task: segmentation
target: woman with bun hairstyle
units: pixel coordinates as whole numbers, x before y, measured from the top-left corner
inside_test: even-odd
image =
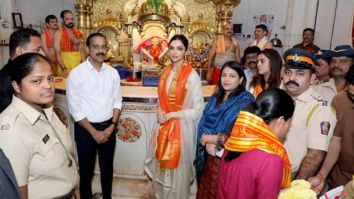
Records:
[[[225,144],[225,151],[221,162],[218,183],[218,191],[217,198],[222,199],[273,199],[277,197],[281,189],[290,186],[291,172],[290,162],[287,155],[285,148],[282,143],[285,138],[290,125],[295,106],[291,97],[284,91],[280,89],[269,89],[262,92],[258,97],[255,102],[248,105],[244,110],[240,112],[234,126],[230,137]]]

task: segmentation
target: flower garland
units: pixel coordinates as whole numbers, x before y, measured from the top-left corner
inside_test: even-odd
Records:
[[[311,188],[311,184],[304,180],[295,180],[291,182],[291,186],[289,188],[283,189],[280,193],[278,197],[278,199],[316,199],[316,194]]]
[[[197,52],[196,51],[191,45],[189,48],[189,49],[193,56],[194,57],[199,61],[201,61],[207,57],[209,53],[210,47],[209,49],[209,44],[206,44],[206,46],[204,52],[201,54],[200,54]]]

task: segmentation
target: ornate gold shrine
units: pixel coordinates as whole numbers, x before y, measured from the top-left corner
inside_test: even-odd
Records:
[[[239,3],[239,0],[166,0],[160,5],[160,9],[156,11],[147,0],[75,0],[75,7],[78,13],[78,26],[85,36],[92,32],[101,32],[106,35],[112,63],[113,62],[123,62],[128,65],[150,65],[154,68],[155,64],[162,65],[167,59],[163,56],[167,49],[165,51],[165,44],[174,34],[184,34],[190,41],[190,49],[187,57],[194,67],[198,68],[203,67],[207,60],[208,49],[211,46],[214,36],[222,31],[222,25],[230,20],[233,8]]]

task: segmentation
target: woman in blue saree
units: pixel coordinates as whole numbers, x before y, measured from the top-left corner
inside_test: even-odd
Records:
[[[218,89],[214,95],[209,100],[205,108],[198,127],[196,159],[195,162],[197,174],[198,186],[197,198],[216,198],[217,188],[217,183],[220,159],[216,156],[218,151],[223,148],[225,140],[227,139],[237,117],[240,111],[246,105],[251,102],[254,102],[254,98],[249,92],[245,91],[246,78],[245,77],[242,66],[234,62],[227,62],[222,66],[218,85]]]

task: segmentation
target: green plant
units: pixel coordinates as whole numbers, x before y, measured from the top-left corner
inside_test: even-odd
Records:
[[[165,1],[163,0],[148,0],[148,2],[150,5],[153,11],[153,13],[158,13],[160,10],[161,4]]]

